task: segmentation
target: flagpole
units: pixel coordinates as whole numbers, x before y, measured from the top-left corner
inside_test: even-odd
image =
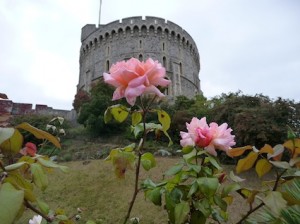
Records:
[[[102,4],[102,0],[100,0],[99,14],[98,23],[98,27],[100,27],[101,11]]]

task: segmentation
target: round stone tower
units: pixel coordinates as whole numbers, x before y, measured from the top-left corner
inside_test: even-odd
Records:
[[[183,95],[192,98],[197,94],[201,93],[199,76],[200,66],[199,54],[195,42],[189,34],[179,26],[172,22],[161,18],[153,17],[131,17],[98,26],[89,24],[83,27],[81,35],[80,66],[79,82],[76,91],[83,90],[89,91],[92,83],[98,80],[102,77],[103,73],[108,71],[111,65],[118,61],[127,60],[134,57],[140,60],[145,60],[150,57],[155,60],[158,60],[166,69],[168,78],[173,82],[168,88],[165,93],[171,100],[178,95]]]

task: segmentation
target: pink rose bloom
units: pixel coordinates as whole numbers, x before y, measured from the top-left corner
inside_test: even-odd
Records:
[[[215,156],[217,155],[216,149],[222,150],[226,152],[231,148],[231,146],[235,145],[234,137],[231,133],[232,129],[228,127],[227,123],[223,123],[220,127],[219,125],[213,122],[208,125],[205,117],[200,120],[194,117],[190,123],[186,123],[187,128],[188,132],[180,132],[181,138],[180,143],[182,147],[189,146],[197,146],[205,149],[209,153]]]
[[[164,96],[157,87],[158,86],[165,87],[170,84],[170,80],[165,79],[165,69],[158,61],[154,61],[150,58],[145,62],[141,62],[134,58],[129,59],[131,60],[118,62],[111,67],[109,73],[105,73],[103,74],[105,82],[117,88],[114,92],[112,100],[117,100],[125,97],[128,103],[133,106],[135,103],[137,97],[145,93],[152,93],[160,97]]]
[[[24,145],[26,146],[20,150],[20,153],[23,155],[29,155],[33,157],[33,155],[34,157],[37,151],[37,148],[35,144],[30,142],[28,142]]]

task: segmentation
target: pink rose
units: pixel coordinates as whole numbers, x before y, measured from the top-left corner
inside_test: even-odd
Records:
[[[227,123],[223,123],[223,124],[219,126],[213,122],[208,125],[205,117],[200,120],[194,117],[190,123],[186,123],[187,128],[188,132],[180,132],[181,138],[182,138],[180,142],[181,146],[185,147],[186,146],[197,146],[203,148],[208,152],[213,155],[217,155],[216,149],[222,150],[226,152],[231,148],[231,146],[235,145],[234,137],[231,133],[232,129],[228,127]]]
[[[113,96],[113,100],[117,100],[125,97],[128,103],[133,106],[135,103],[137,97],[145,93],[152,93],[160,97],[164,96],[157,87],[158,86],[165,87],[170,84],[170,80],[165,79],[165,69],[158,61],[154,61],[150,58],[145,62],[141,62],[134,58],[129,59],[131,60],[118,62],[111,67],[109,73],[105,73],[103,74],[105,82],[117,88],[115,89]]]
[[[33,155],[34,157],[37,151],[37,148],[35,144],[30,142],[28,142],[24,145],[26,146],[20,150],[20,153],[23,155],[29,155],[33,157]]]

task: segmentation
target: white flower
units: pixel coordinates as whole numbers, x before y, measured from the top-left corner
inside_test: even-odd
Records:
[[[34,218],[29,220],[29,224],[41,224],[42,220],[42,216],[38,215],[36,217],[36,215],[33,217]]]

